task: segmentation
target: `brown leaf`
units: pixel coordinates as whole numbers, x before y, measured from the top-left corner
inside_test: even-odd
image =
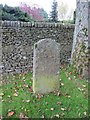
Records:
[[[8,113],[8,117],[9,117],[13,115],[14,115],[14,111],[12,111]]]
[[[30,86],[28,86],[28,90],[29,92],[33,92],[32,87]]]
[[[22,118],[24,118],[24,114],[22,113],[20,113],[19,117]]]
[[[61,105],[62,103],[61,102],[57,102],[57,105]]]

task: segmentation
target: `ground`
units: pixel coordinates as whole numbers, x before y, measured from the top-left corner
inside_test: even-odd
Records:
[[[84,80],[73,67],[67,66],[69,67],[62,66],[59,77],[60,83],[60,89],[51,93],[44,95],[37,95],[33,94],[32,87],[32,73],[22,74],[10,76],[8,76],[5,78],[4,78],[5,80],[2,85],[2,89],[0,95],[1,98],[2,96],[2,104],[0,104],[0,116],[6,118],[19,118],[17,119],[24,118],[87,118],[88,116],[88,84],[87,80]],[[1,88],[1,84],[0,86]]]

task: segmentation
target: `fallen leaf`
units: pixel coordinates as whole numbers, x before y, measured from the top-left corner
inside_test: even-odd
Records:
[[[62,112],[63,111],[67,110],[65,108],[61,108]]]
[[[26,116],[25,116],[24,118],[29,118]],[[27,120],[28,120],[29,119],[27,119]]]
[[[4,94],[5,93],[0,93],[0,96],[3,96]]]
[[[19,95],[16,93],[12,94],[17,97]]]
[[[42,94],[37,94],[36,97],[39,101],[43,96]]]
[[[70,76],[68,79],[71,80]]]
[[[20,113],[19,117],[22,118],[24,118],[24,114],[22,113]]]
[[[42,115],[41,118],[44,118],[44,115]]]
[[[62,94],[59,92],[58,91],[57,96],[60,96]]]
[[[33,92],[32,87],[30,86],[28,86],[28,90],[29,92]]]
[[[22,80],[25,80],[25,76],[24,77],[23,75]]]
[[[13,115],[14,115],[14,111],[12,111],[8,113],[8,117],[9,117]]]
[[[10,98],[12,96],[8,95],[7,97]]]
[[[73,77],[76,78],[76,76]]]
[[[29,101],[31,100],[26,100],[27,103],[31,102]]]
[[[58,118],[60,117],[59,114],[54,115]]]
[[[86,85],[83,85],[84,88],[86,88]]]
[[[64,86],[64,83],[61,83],[61,86]]]
[[[66,114],[62,113],[61,116],[64,116]]]
[[[86,112],[83,113],[86,117],[87,113]]]
[[[59,79],[60,81],[62,80],[60,79]]]
[[[24,87],[28,87],[28,85],[24,84]]]
[[[51,111],[55,110],[53,109],[55,108],[51,108]]]
[[[61,102],[57,102],[57,105],[61,105],[62,103]]]
[[[68,98],[71,98],[71,96],[68,96]]]
[[[84,91],[84,89],[78,88],[78,90],[83,91]]]

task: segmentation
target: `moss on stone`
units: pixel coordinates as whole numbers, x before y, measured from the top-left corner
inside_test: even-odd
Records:
[[[82,29],[86,37],[88,37],[88,29],[86,28],[84,28]]]
[[[37,43],[35,43],[34,47],[35,45],[35,50],[37,47]]]

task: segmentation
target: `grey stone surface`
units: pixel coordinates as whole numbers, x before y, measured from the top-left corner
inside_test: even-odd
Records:
[[[34,45],[34,49],[33,64],[33,89],[34,93],[44,93],[42,94],[46,93],[51,92],[55,90],[58,90],[59,86],[59,81],[58,76],[60,64],[60,45],[58,43],[57,44],[55,40],[49,39],[43,39],[41,40]]]
[[[78,40],[79,37],[81,40],[80,39],[80,43],[82,39],[82,42],[83,40],[88,43],[88,36],[85,35],[85,29],[87,32],[88,28],[88,4],[87,0],[76,0],[77,4],[76,13],[76,19],[75,28],[73,40],[72,56],[73,58],[73,54],[75,50],[76,44]]]
[[[90,9],[89,5],[89,2],[85,0],[77,0],[76,16],[76,19],[75,28],[73,42],[73,47],[71,56],[72,60],[71,60],[75,67],[78,71],[78,72],[81,76],[87,78],[88,80],[89,73],[88,75],[89,67],[88,69],[89,65],[89,54],[88,49],[89,51],[88,47],[89,49],[88,44],[89,46],[88,42],[89,43],[88,39],[89,41],[88,37],[88,33],[89,21],[88,23],[90,14],[89,9]]]

